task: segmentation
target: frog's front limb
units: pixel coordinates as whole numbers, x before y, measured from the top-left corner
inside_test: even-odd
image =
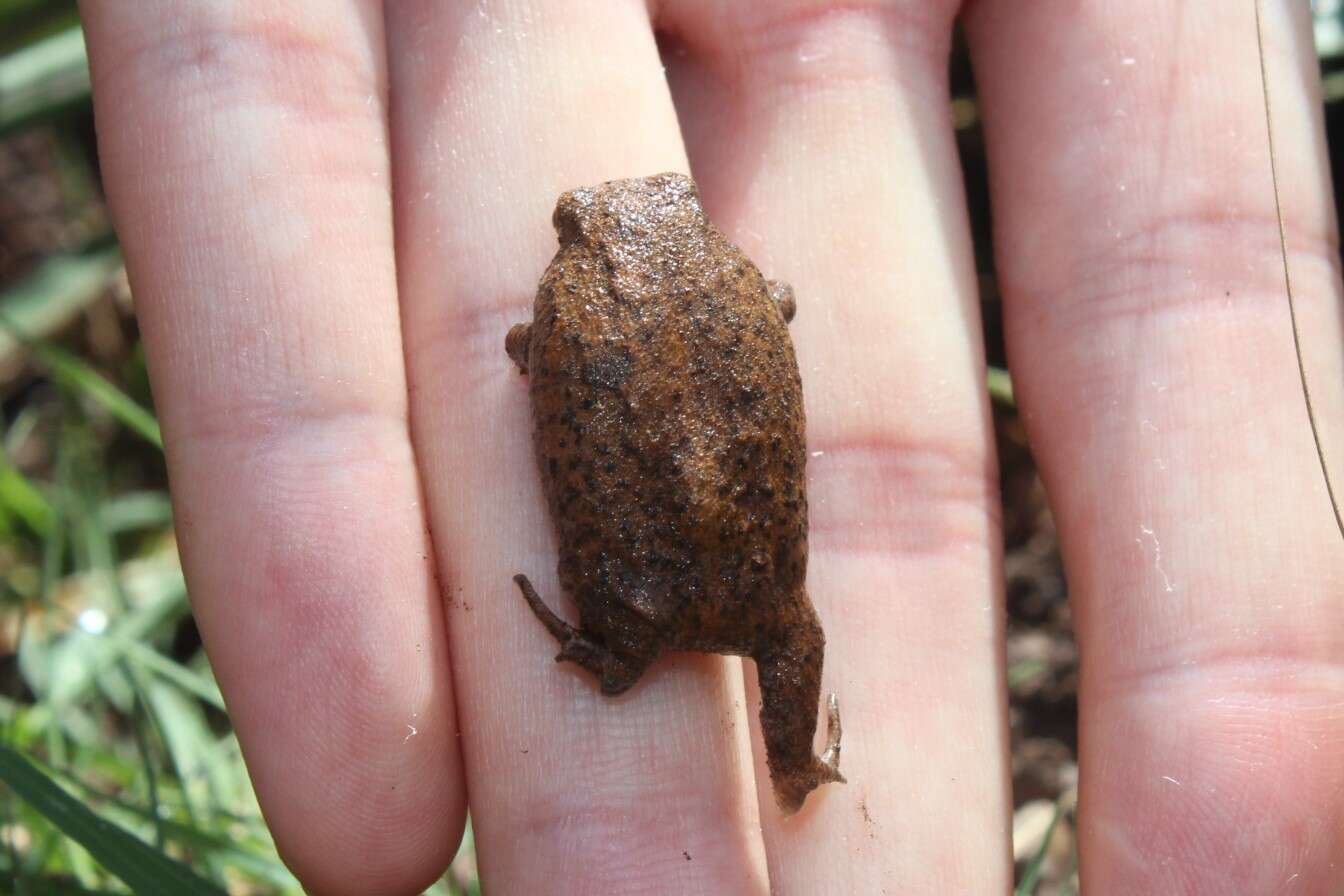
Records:
[[[517,365],[523,374],[528,374],[528,354],[531,337],[532,324],[521,323],[511,327],[506,336],[506,353]]]
[[[556,615],[542,600],[525,575],[517,574],[514,579],[533,612],[562,647],[555,661],[571,661],[588,670],[599,679],[601,691],[608,696],[614,696],[624,692],[638,680],[651,662],[653,658],[618,653],[609,649],[585,632],[570,625]]]
[[[814,754],[812,743],[816,727],[816,709],[820,696],[820,683],[824,649],[824,635],[815,614],[805,602],[799,604],[799,619],[793,620],[754,656],[762,698],[761,725],[774,792],[781,811],[787,815],[798,811],[809,792],[824,782],[845,782],[839,770],[841,726],[837,699],[832,694],[828,700],[828,734],[826,750],[820,758]]]
[[[796,312],[796,300],[791,285],[783,281],[769,280],[767,286],[770,297],[779,308],[786,324],[791,322]]]

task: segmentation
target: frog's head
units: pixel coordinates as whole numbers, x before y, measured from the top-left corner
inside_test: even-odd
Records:
[[[672,216],[689,212],[698,217],[703,214],[696,185],[688,175],[676,172],[666,172],[646,177],[609,181],[596,186],[567,191],[560,196],[554,211],[552,221],[562,245],[572,243],[588,233],[592,222],[601,221],[608,225],[616,224],[628,228],[658,229]]]

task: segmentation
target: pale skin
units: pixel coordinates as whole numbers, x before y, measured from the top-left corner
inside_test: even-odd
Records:
[[[419,893],[456,851],[470,794],[481,872],[488,892],[1004,893],[1012,876],[996,482],[971,253],[944,81],[954,15],[962,14],[981,90],[992,172],[997,254],[1015,387],[1061,534],[1082,655],[1079,855],[1086,893],[1332,893],[1344,884],[1344,547],[1330,514],[1301,404],[1275,230],[1251,4],[1072,0],[676,2],[197,2],[88,0],[85,15],[104,173],[131,275],[164,431],[191,600],[281,854],[313,893]],[[525,382],[499,348],[555,248],[548,215],[560,191],[613,178],[690,168],[711,216],[766,271],[796,289],[795,339],[808,409],[813,546],[807,586],[828,633],[823,691],[838,693],[845,710],[845,785],[827,785],[787,821],[774,809],[756,733],[754,679],[735,659],[663,658],[624,696],[606,700],[583,672],[552,664],[553,644],[508,577],[525,568],[553,595],[555,551],[531,454]],[[1266,0],[1267,48],[1292,271],[1325,441],[1344,460],[1344,410],[1336,242],[1305,3]],[[672,35],[663,70],[653,29]]]

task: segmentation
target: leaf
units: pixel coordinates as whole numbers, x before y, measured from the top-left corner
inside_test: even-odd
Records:
[[[209,894],[213,896],[225,896],[224,891],[200,877],[187,866],[154,849],[125,830],[100,817],[65,791],[21,754],[6,745],[0,745],[0,777],[14,792],[65,834],[85,848],[105,869],[123,881],[139,896],[177,896],[181,894]]]

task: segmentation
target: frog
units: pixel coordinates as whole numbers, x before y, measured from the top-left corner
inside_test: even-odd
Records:
[[[697,186],[689,175],[670,172],[564,191],[551,216],[560,246],[539,282],[530,321],[507,331],[505,352],[528,379],[535,457],[558,545],[558,580],[579,611],[573,626],[548,607],[524,573],[513,577],[528,606],[561,647],[555,660],[572,662],[594,674],[604,695],[624,694],[665,652],[684,651],[740,656],[755,661],[761,698],[760,724],[775,801],[784,815],[793,815],[820,784],[845,781],[839,770],[841,729],[838,699],[827,697],[827,746],[819,757],[814,752],[825,642],[823,628],[805,587],[808,550],[805,419],[799,368],[788,328],[797,308],[792,288],[770,279],[706,216]]]

